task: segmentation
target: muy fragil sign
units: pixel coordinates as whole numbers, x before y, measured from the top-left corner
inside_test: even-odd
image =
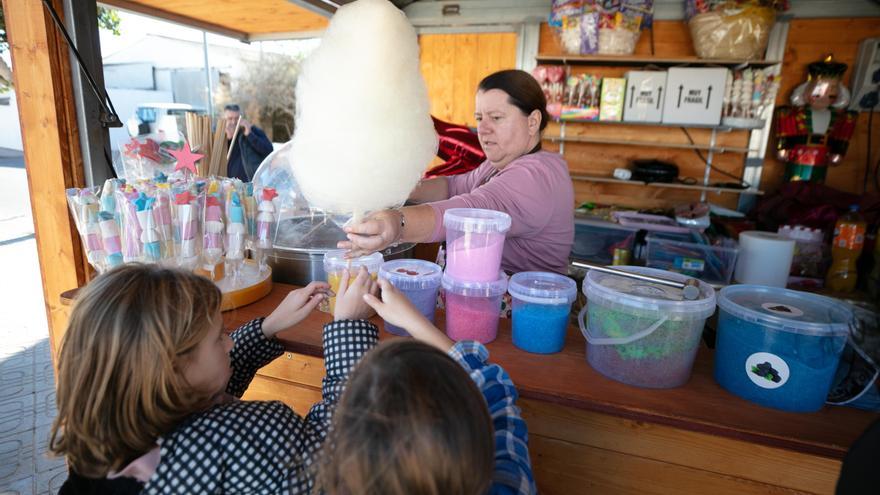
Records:
[[[669,124],[720,125],[724,91],[728,69],[724,68],[672,68],[668,71],[666,87],[667,87],[662,121]]]

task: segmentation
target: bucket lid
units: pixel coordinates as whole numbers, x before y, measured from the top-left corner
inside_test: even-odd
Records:
[[[347,250],[343,249],[329,250],[324,254],[323,263],[326,272],[333,272],[341,270],[349,266],[353,269],[365,266],[370,273],[376,273],[384,260],[382,254],[377,252],[369,255],[351,259],[343,258]]]
[[[566,276],[549,272],[530,271],[517,273],[512,276],[510,280],[508,290],[512,296],[526,302],[552,305],[563,304],[570,304],[577,296],[577,286],[574,280]]]
[[[409,290],[432,289],[440,286],[442,274],[442,270],[439,265],[427,261],[415,259],[401,259],[386,262],[382,264],[379,270],[379,277],[388,280],[397,288],[403,290]]]
[[[511,217],[506,213],[498,211],[486,209],[464,208],[453,208],[445,211],[443,220],[445,228],[461,231],[487,234],[496,233],[504,233],[509,230],[511,223]]]
[[[503,271],[499,271],[499,277],[497,280],[488,282],[478,282],[464,281],[453,278],[448,273],[444,273],[442,277],[442,285],[445,291],[460,295],[476,297],[494,297],[502,295],[506,292],[508,284],[508,277]]]
[[[714,313],[716,301],[715,290],[708,284],[699,280],[700,296],[694,300],[686,300],[681,289],[592,270],[587,273],[583,286],[583,292],[589,301],[600,300],[605,304],[619,305],[638,310],[662,312],[666,314],[675,313],[677,317],[683,316],[696,319],[709,317]],[[615,266],[614,269],[684,282],[690,278],[682,274],[644,267],[628,266]]]
[[[719,307],[735,317],[767,327],[796,333],[814,335],[847,335],[854,318],[852,312],[843,304],[830,298],[814,294],[780,288],[751,285],[735,285],[721,289],[718,301]]]

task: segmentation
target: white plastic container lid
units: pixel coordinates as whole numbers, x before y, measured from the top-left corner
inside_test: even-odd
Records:
[[[475,297],[495,297],[503,295],[507,291],[508,281],[508,277],[503,271],[499,271],[499,279],[489,282],[474,282],[457,280],[445,273],[442,275],[442,286],[446,291],[454,294]]]
[[[365,266],[370,273],[377,273],[384,260],[382,254],[378,252],[357,258],[349,259],[344,258],[344,254],[348,251],[344,249],[326,251],[323,261],[325,272],[331,273],[345,269],[350,266],[352,270]]]
[[[427,261],[415,259],[401,259],[386,262],[382,264],[379,270],[379,277],[388,280],[397,288],[401,290],[412,290],[433,289],[440,286],[442,275],[442,270],[439,265]]]
[[[664,315],[672,315],[677,319],[706,319],[714,313],[716,302],[715,290],[708,284],[699,280],[700,296],[697,300],[685,300],[681,289],[591,270],[587,274],[582,289],[589,302],[598,302],[622,311],[634,311],[640,313],[651,313],[658,312]],[[684,282],[690,278],[682,274],[644,267],[628,266],[614,266],[615,269]]]
[[[508,214],[498,211],[485,209],[463,208],[455,208],[444,211],[444,228],[467,232],[488,234],[497,233],[504,233],[510,229],[511,223],[511,218]]]
[[[532,271],[516,273],[510,279],[508,290],[513,297],[525,302],[552,305],[570,304],[575,300],[577,293],[577,285],[573,279],[556,273]]]
[[[773,329],[801,334],[821,336],[846,336],[854,322],[854,315],[847,305],[824,296],[781,288],[752,285],[735,285],[721,289],[717,304],[721,309],[740,319]]]

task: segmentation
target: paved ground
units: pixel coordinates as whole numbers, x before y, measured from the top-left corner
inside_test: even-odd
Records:
[[[26,178],[21,154],[0,148],[0,271],[3,275],[0,285],[0,406],[0,494],[37,494],[56,493],[66,476],[64,460],[47,458],[47,437],[51,423],[56,413],[53,370],[50,356],[46,320]]]

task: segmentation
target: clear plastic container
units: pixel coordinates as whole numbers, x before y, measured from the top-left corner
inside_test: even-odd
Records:
[[[492,282],[496,279],[500,268],[506,232],[511,228],[511,218],[508,214],[494,210],[463,208],[448,209],[444,214],[444,225],[446,229],[446,271],[452,278],[463,281]]]
[[[854,318],[846,305],[823,296],[779,288],[750,285],[736,285],[721,289],[719,297],[719,319],[717,333],[714,375],[716,380],[723,388],[740,397],[765,406],[795,412],[809,412],[819,410],[825,402]]]
[[[486,344],[494,340],[497,336],[498,323],[503,295],[507,291],[508,280],[504,272],[496,271],[495,280],[488,282],[473,282],[457,280],[445,272],[442,278],[442,284],[445,294],[446,318],[446,334],[455,341],[466,340],[474,340]]]
[[[564,345],[572,303],[577,295],[577,285],[571,278],[554,273],[544,272],[520,272],[511,277],[508,290],[512,297],[512,336],[514,345],[528,352],[547,354],[561,351]]]
[[[615,257],[615,251],[625,250],[627,257],[631,258],[638,229],[622,226],[616,223],[598,220],[575,218],[575,236],[571,251],[571,257],[599,264],[608,265],[613,264]]]
[[[683,385],[689,380],[705,321],[715,310],[715,291],[710,285],[700,281],[700,297],[695,300],[685,300],[680,289],[590,270],[584,282],[583,291],[589,303],[579,313],[579,324],[587,342],[587,360],[594,369],[608,377],[631,385],[648,388],[671,388]],[[688,277],[675,273],[643,267],[624,266],[617,269],[685,282]]]
[[[379,270],[379,277],[388,281],[404,294],[423,315],[433,323],[435,319],[436,299],[442,276],[442,270],[439,265],[426,261],[414,259],[402,259],[383,263]],[[404,329],[385,322],[385,329],[390,333],[401,336],[409,336],[408,332]]]
[[[361,266],[366,267],[374,280],[377,279],[379,269],[384,261],[384,259],[381,253],[375,253],[350,260],[343,257],[348,250],[341,249],[326,251],[323,260],[323,264],[327,279],[331,289],[334,293],[338,291],[340,281],[342,275],[346,269],[350,269],[352,275],[356,275]],[[329,298],[329,310],[332,314],[335,309],[335,297]]]
[[[735,241],[731,240],[723,245],[704,244],[692,242],[693,238],[689,235],[652,232],[646,237],[647,245],[646,263],[648,267],[684,274],[712,284],[721,285],[728,285],[734,272],[739,250]]]

